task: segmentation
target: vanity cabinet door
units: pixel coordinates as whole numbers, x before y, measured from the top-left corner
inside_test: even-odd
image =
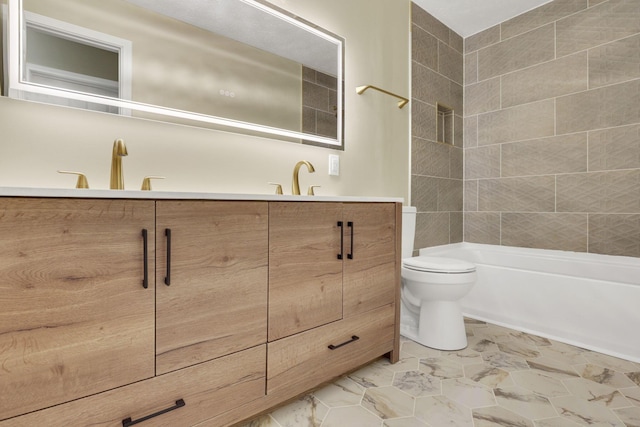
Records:
[[[344,290],[344,318],[354,315],[394,302],[397,288],[396,267],[396,207],[394,203],[345,203],[343,213],[345,225],[345,249],[347,253],[345,257],[343,282]]]
[[[338,258],[338,254],[342,254],[341,237],[341,228],[337,223],[342,220],[342,203],[308,202],[270,202],[269,210],[269,342],[337,320],[342,319],[342,276],[343,260]]]
[[[157,241],[156,326],[156,371],[158,375],[261,344],[266,343],[268,255],[268,204],[263,202],[189,201],[157,201],[156,224]]]
[[[148,230],[147,241],[148,254],[154,253],[154,201],[70,199],[0,198],[0,420],[152,377],[154,373],[154,299],[153,256],[147,257],[148,287],[143,287],[145,267],[143,230]]]

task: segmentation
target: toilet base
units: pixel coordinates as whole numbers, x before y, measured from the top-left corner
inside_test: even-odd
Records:
[[[455,301],[422,301],[419,323],[415,321],[407,321],[409,317],[416,318],[405,312],[401,324],[401,334],[406,337],[428,347],[436,349],[449,351],[465,349],[468,345],[462,312],[459,303]]]

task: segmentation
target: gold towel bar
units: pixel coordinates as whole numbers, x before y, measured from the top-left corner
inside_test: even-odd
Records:
[[[356,88],[356,92],[357,94],[361,94],[370,88],[400,99],[398,103],[398,108],[403,108],[409,101],[408,99],[398,95],[385,90],[372,85],[367,85],[363,86],[360,86]]]

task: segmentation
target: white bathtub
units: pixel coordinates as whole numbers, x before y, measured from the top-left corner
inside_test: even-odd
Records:
[[[421,249],[419,254],[457,258],[477,264],[478,280],[472,291],[461,301],[463,311],[466,316],[564,342],[640,363],[640,258],[602,255],[595,254],[465,243],[454,244]]]

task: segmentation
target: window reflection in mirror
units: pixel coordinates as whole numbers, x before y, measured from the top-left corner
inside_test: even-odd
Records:
[[[119,113],[126,110],[133,116],[202,125],[216,128],[248,124],[251,131],[279,134],[291,140],[335,147],[342,145],[342,41],[308,26],[303,28],[256,7],[251,0],[210,0],[207,10],[192,10],[182,2],[137,0],[9,0],[11,5],[23,3],[26,28],[21,46],[25,51],[21,72],[22,98]],[[261,42],[276,48],[280,56],[267,51],[265,46],[254,47],[236,40],[245,37],[240,29],[244,26]],[[61,95],[38,92],[39,85],[68,90]],[[210,31],[214,21],[222,22],[215,31],[232,31],[234,39]],[[68,29],[50,31],[40,21],[60,23]],[[230,10],[234,18],[220,18],[221,13],[235,3],[242,8]],[[74,96],[75,92],[96,94],[107,98],[88,99]],[[307,44],[317,43],[318,49],[308,60],[303,55],[314,51]],[[122,99],[132,99],[131,109],[123,109]],[[327,64],[313,62],[324,57]],[[254,21],[266,18],[267,25]],[[268,34],[271,26],[278,35]],[[130,77],[122,68],[129,67]],[[250,13],[244,19],[239,13]]]
[[[120,79],[120,63],[124,69],[130,69],[130,44],[124,40],[116,40],[112,37],[76,26],[70,26],[63,22],[30,13],[25,15],[24,62],[21,70],[23,78],[30,83],[116,98],[129,99],[131,91],[130,78]],[[18,95],[24,99],[112,113],[121,113],[120,108],[108,105],[37,93],[23,92]]]

